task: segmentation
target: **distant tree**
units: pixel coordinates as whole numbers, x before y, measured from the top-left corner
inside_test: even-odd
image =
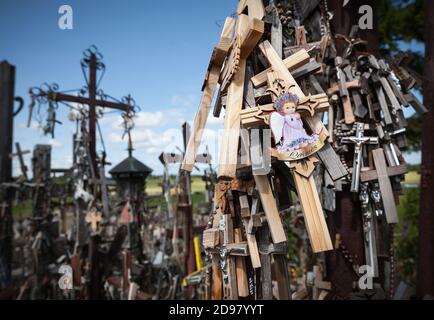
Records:
[[[425,42],[425,21],[424,0],[380,0],[378,3],[378,25],[380,48],[380,53],[385,56],[396,54],[399,50],[399,46],[400,42],[409,42],[413,40],[421,42]],[[408,145],[407,152],[416,152],[421,150],[422,130],[422,120],[420,115],[415,114],[408,121],[407,133]],[[423,70],[423,52],[410,49],[413,58],[408,66],[417,73],[422,74]],[[418,87],[417,90],[422,92],[422,87]]]

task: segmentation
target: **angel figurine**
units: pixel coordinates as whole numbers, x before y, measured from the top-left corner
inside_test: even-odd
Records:
[[[299,100],[298,96],[288,93],[283,93],[275,100],[274,105],[276,111],[271,114],[270,121],[270,126],[274,135],[277,147],[277,151],[280,153],[291,151],[297,151],[317,142],[319,139],[319,135],[315,133],[309,136],[304,129],[300,114],[296,110]]]

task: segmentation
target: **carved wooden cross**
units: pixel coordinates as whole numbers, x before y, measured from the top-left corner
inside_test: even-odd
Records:
[[[98,225],[102,220],[102,214],[96,208],[92,208],[88,213],[85,218],[85,221],[90,224],[92,232],[95,233],[97,232]]]
[[[314,252],[319,252],[333,249],[331,239],[327,227],[319,197],[312,174],[315,167],[315,163],[319,161],[313,155],[303,159],[289,162],[283,153],[278,158],[286,163],[291,168],[296,186],[312,247]],[[271,65],[273,72],[268,74],[268,87],[273,89],[276,84],[276,80],[293,94],[297,95],[300,100],[298,110],[307,112],[308,116],[303,118],[313,132],[320,133],[323,137],[328,135],[327,131],[316,113],[325,110],[317,110],[316,107],[321,106],[316,99],[312,99],[312,97],[306,97],[281,59],[268,41],[266,41],[258,45]]]

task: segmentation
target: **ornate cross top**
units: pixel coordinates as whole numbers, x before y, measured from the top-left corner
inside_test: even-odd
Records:
[[[89,224],[90,224],[92,232],[95,233],[97,232],[98,225],[102,220],[102,213],[99,211],[94,207],[88,212],[88,213],[85,218],[85,221]]]
[[[102,56],[94,45],[84,51],[84,57],[81,61],[81,66],[86,82],[86,86],[79,91],[77,95],[72,95],[58,91],[59,87],[57,85],[45,86],[41,88],[32,87],[28,90],[32,100],[31,111],[36,101],[40,103],[48,103],[51,116],[47,119],[51,127],[55,125],[55,115],[52,103],[62,102],[65,103],[76,103],[88,106],[89,114],[88,126],[89,142],[89,152],[94,172],[97,172],[96,135],[96,123],[97,119],[96,108],[99,107],[114,109],[126,112],[131,112],[137,107],[133,105],[134,102],[130,96],[124,98],[119,102],[111,98],[107,95],[99,88],[99,84],[105,71],[105,66],[102,60]],[[97,72],[100,70],[101,74],[98,79]],[[54,131],[54,127],[49,129]],[[87,97],[83,95],[87,93]]]

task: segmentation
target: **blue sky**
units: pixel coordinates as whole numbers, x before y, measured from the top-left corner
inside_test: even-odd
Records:
[[[180,126],[185,121],[192,122],[201,94],[201,87],[211,52],[219,37],[223,20],[235,11],[237,0],[140,1],[136,0],[124,1],[60,1],[54,0],[34,1],[17,0],[0,2],[0,60],[6,59],[17,67],[16,78],[16,95],[25,98],[26,107],[15,119],[14,140],[20,142],[23,149],[32,149],[36,143],[49,143],[53,145],[52,167],[69,167],[72,163],[72,141],[73,123],[68,121],[68,108],[60,106],[57,117],[64,125],[57,125],[55,139],[44,137],[35,120],[31,129],[25,127],[28,111],[29,97],[27,91],[30,86],[38,86],[45,82],[59,84],[61,91],[81,88],[84,84],[80,63],[83,50],[95,44],[104,57],[103,61],[107,67],[105,75],[100,87],[109,95],[119,98],[130,93],[141,108],[133,135],[135,142],[135,156],[152,168],[156,174],[161,173],[162,167],[157,158],[161,151],[176,151],[177,146],[182,147]],[[120,112],[106,114],[101,123],[109,160],[114,165],[126,157],[126,141],[121,141]],[[73,30],[59,30],[58,25],[58,9],[64,3],[73,7]],[[211,119],[208,128],[221,129],[222,119]],[[216,134],[210,131],[204,138],[215,141]],[[409,157],[410,162],[418,162],[417,155]],[[215,142],[204,142],[211,145],[211,150],[215,151]],[[14,172],[18,172],[18,163],[14,161]],[[26,161],[30,165],[30,155],[26,155]]]
[[[162,150],[176,151],[176,145],[182,147],[179,130],[183,121],[192,121],[200,98],[200,91],[211,52],[218,39],[223,19],[234,12],[237,1],[205,0],[171,1],[32,1],[0,1],[0,60],[6,59],[17,67],[16,84],[16,95],[22,96],[26,102],[26,108],[15,119],[14,139],[21,143],[23,149],[32,149],[36,143],[51,143],[53,147],[53,167],[66,167],[71,165],[72,154],[71,139],[74,124],[66,120],[69,110],[61,106],[57,117],[64,125],[57,125],[55,140],[43,136],[39,128],[25,128],[29,99],[27,92],[30,86],[38,86],[45,82],[59,84],[61,90],[79,89],[84,85],[80,62],[82,51],[92,44],[96,45],[104,57],[103,62],[108,66],[100,88],[113,97],[120,98],[130,93],[142,109],[133,136],[137,142],[135,156],[153,168],[158,174],[162,169],[157,157]],[[126,142],[119,141],[123,130],[118,126],[120,117],[119,113],[106,115],[101,123],[108,152],[108,160],[115,164],[125,157]],[[58,25],[58,8],[65,3],[73,7],[73,30],[59,30]],[[221,127],[215,122],[215,128]],[[15,172],[19,166],[15,163]]]

